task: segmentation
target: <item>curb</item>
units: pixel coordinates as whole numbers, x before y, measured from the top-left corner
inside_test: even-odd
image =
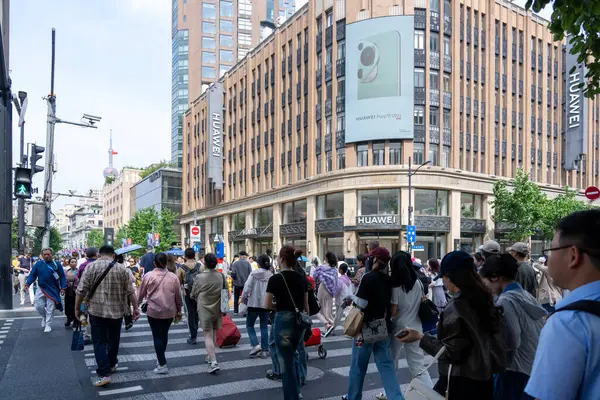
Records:
[[[6,319],[24,317],[38,316],[38,314],[34,307],[21,307],[10,310],[0,310],[0,319]]]

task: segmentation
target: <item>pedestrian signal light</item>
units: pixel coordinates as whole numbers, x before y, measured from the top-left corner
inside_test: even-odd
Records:
[[[19,198],[23,198],[30,199],[31,197],[32,188],[31,169],[19,167],[15,169],[15,176],[14,193],[15,197]]]

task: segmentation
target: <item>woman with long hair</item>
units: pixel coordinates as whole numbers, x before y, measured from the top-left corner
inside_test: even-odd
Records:
[[[73,258],[68,259],[68,265],[65,269],[65,274],[67,282],[67,287],[65,291],[65,305],[64,310],[67,320],[64,324],[66,328],[70,327],[72,323],[76,320],[75,315],[75,299],[76,295],[75,291],[74,286],[75,279],[77,275],[77,265],[78,259],[71,257]]]
[[[154,258],[154,264],[155,268],[149,273],[144,276],[139,292],[138,299],[139,305],[145,297],[147,302],[147,318],[152,332],[157,360],[157,365],[154,371],[157,374],[168,374],[167,360],[165,356],[168,340],[168,333],[174,318],[181,318],[181,310],[182,300],[177,276],[166,269],[167,261],[167,255],[163,253],[157,253]]]
[[[408,343],[420,341],[420,347],[430,355],[435,355],[445,346],[445,351],[439,359],[438,366],[440,377],[433,390],[444,396],[449,386],[449,400],[477,399],[482,400],[492,400],[494,396],[493,375],[505,371],[506,365],[506,352],[502,330],[503,326],[502,310],[495,305],[492,295],[474,268],[473,258],[465,251],[453,251],[443,258],[440,270],[444,284],[454,296],[442,312],[437,337],[422,333],[415,329],[407,328],[398,333],[401,342]]]
[[[435,305],[440,313],[441,313],[447,304],[447,300],[444,286],[442,278],[440,274],[440,264],[438,260],[434,258],[428,260],[429,269],[431,273],[432,277],[432,281],[429,286],[432,290],[432,300]]]
[[[338,278],[337,263],[337,258],[333,252],[327,252],[325,256],[325,263],[320,265],[316,269],[313,275],[314,280],[318,283],[317,295],[321,308],[320,312],[317,314],[317,318],[325,325],[325,333],[334,324],[333,307],[334,299],[337,294],[337,282]]]
[[[291,246],[283,246],[279,253],[280,273],[273,275],[269,280],[266,291],[264,309],[276,309],[273,325],[273,333],[283,384],[284,400],[296,400],[300,399],[301,378],[297,372],[296,352],[304,336],[304,330],[297,325],[297,312],[308,312],[308,306],[307,281],[306,277],[296,271],[297,258],[295,254],[295,248]]]
[[[175,256],[171,254],[168,254],[167,257],[167,263],[166,267],[168,271],[174,273],[175,275],[177,268],[177,260]]]
[[[266,358],[268,355],[268,328],[269,310],[264,308],[264,300],[269,279],[274,275],[271,272],[272,266],[271,259],[265,253],[258,258],[259,268],[251,272],[244,286],[240,300],[248,306],[246,321],[246,327],[252,348],[249,355],[252,358],[257,357]],[[260,345],[254,327],[257,317],[260,321],[260,326],[261,338]]]

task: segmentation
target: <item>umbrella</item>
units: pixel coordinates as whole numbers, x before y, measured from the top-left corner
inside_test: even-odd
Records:
[[[184,250],[183,250],[180,248],[173,248],[165,252],[165,254],[171,254],[177,257],[182,256],[184,256]]]
[[[118,255],[124,254],[144,248],[140,245],[134,244],[132,245],[120,248],[115,250],[115,254]]]
[[[298,260],[298,261],[309,262],[309,259],[303,255],[299,257]]]

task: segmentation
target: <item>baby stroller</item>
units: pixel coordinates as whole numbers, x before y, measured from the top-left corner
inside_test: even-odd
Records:
[[[318,346],[317,350],[319,358],[325,359],[327,355],[327,351],[322,344],[321,339],[322,335],[321,334],[321,330],[318,328],[312,328],[312,333],[310,337],[304,343],[305,347]]]

